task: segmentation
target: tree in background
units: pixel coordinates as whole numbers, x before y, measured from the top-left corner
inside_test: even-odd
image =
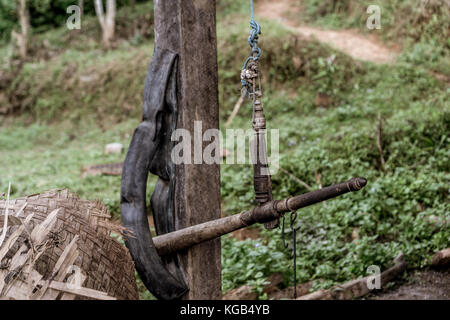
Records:
[[[17,11],[18,15],[21,32],[19,33],[13,30],[11,34],[12,38],[15,39],[19,48],[20,55],[22,59],[26,59],[28,48],[28,40],[30,25],[30,21],[29,14],[27,6],[27,0],[16,0]]]
[[[111,48],[111,42],[114,37],[115,28],[116,6],[116,0],[106,0],[106,15],[103,9],[103,0],[94,0],[95,8],[96,13],[101,26],[102,32],[102,39],[104,44],[106,48]]]
[[[84,1],[82,0],[78,0],[78,5],[80,8],[80,12],[82,16],[84,12]]]

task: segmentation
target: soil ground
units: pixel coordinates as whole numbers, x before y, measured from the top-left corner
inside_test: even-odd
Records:
[[[446,270],[431,270],[416,272],[412,274],[408,277],[407,283],[399,284],[392,288],[373,295],[368,298],[379,300],[450,300],[450,267]]]

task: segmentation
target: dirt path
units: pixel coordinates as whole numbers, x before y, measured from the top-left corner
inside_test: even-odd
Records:
[[[373,295],[370,299],[385,300],[450,300],[450,269],[438,272],[431,270],[416,273],[410,277],[408,283],[398,286],[390,290]]]
[[[299,21],[288,19],[286,13],[296,10],[291,6],[292,0],[280,0],[274,1],[267,0],[262,2],[258,2],[256,15],[267,19],[276,20],[282,23],[285,27],[306,37],[310,37],[315,38],[319,41],[327,44],[334,48],[343,52],[356,59],[378,63],[393,63],[397,57],[397,53],[384,45],[373,35],[371,36],[361,35],[352,30],[326,30],[313,27],[299,25]]]

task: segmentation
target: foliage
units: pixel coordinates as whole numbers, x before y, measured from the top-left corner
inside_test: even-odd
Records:
[[[120,176],[89,176],[81,178],[82,166],[86,165],[116,162],[122,161],[122,155],[103,155],[104,145],[113,141],[126,143],[132,129],[138,121],[134,120],[122,124],[104,132],[100,128],[87,124],[81,127],[73,126],[69,121],[57,126],[47,126],[43,124],[36,123],[30,126],[25,126],[18,123],[12,128],[0,127],[0,166],[2,170],[0,177],[0,185],[4,187],[10,180],[12,185],[11,197],[17,197],[44,191],[55,188],[67,188],[83,197],[91,199],[102,199],[115,217],[119,219],[120,180]]]
[[[17,17],[14,1],[8,0],[0,0],[0,41],[7,39],[10,35],[11,31],[16,23]]]
[[[280,270],[285,269],[288,264],[284,253],[279,251],[276,246],[276,242],[272,240],[265,243],[261,240],[254,240],[248,239],[243,241],[239,241],[229,236],[222,237],[222,250],[226,253],[222,255],[222,275],[222,288],[225,292],[239,285],[247,284],[255,288],[260,296],[264,297],[262,290],[265,284],[267,284],[266,277]]]
[[[247,13],[247,15],[250,11],[249,3],[245,1],[237,0],[222,0],[216,2],[217,13],[219,17],[219,19],[223,19],[239,13]]]
[[[29,12],[31,28],[34,33],[40,33],[64,26],[69,15],[67,12],[67,8],[72,5],[78,5],[78,0],[28,0],[27,3]],[[0,0],[0,40],[8,40],[12,29],[18,26],[18,20],[15,5],[15,0]],[[95,16],[94,3],[92,0],[84,0],[83,5],[84,13],[88,16]],[[129,0],[117,0],[117,8],[129,8]],[[145,0],[135,0],[137,4],[143,3],[151,6],[153,1]]]
[[[450,122],[449,89],[428,72],[427,55],[410,54],[415,59],[403,59],[394,66],[373,65],[368,63],[354,63],[343,56],[313,42],[300,43],[301,57],[306,63],[300,67],[300,71],[284,72],[294,66],[293,58],[300,49],[282,51],[295,42],[284,30],[284,37],[272,29],[264,34],[263,68],[265,95],[264,103],[269,128],[280,128],[280,140],[281,166],[314,188],[319,188],[315,173],[321,176],[320,184],[324,186],[343,181],[355,176],[365,176],[369,182],[364,191],[346,195],[300,211],[298,220],[297,273],[300,283],[314,279],[313,289],[325,288],[358,277],[367,275],[367,268],[374,264],[385,270],[400,252],[405,253],[409,268],[420,268],[429,264],[432,253],[449,246],[450,228],[448,192],[450,154],[448,150]],[[251,270],[245,269],[249,280],[260,293],[265,282],[253,276],[261,271],[265,280],[272,272],[282,272],[286,286],[292,285],[293,272],[290,251],[282,246],[281,231],[261,231],[263,238],[257,242],[261,247],[255,250],[255,241],[246,240],[247,249],[237,247],[227,239],[223,240],[224,277],[230,272],[236,280],[233,287],[243,283],[234,269],[236,251],[243,252],[242,257]],[[236,213],[255,206],[252,186],[252,170],[250,166],[221,165],[223,207],[226,212]],[[237,78],[227,66],[236,64],[233,58],[239,48],[223,46],[218,60],[222,65],[221,91],[227,92],[221,99],[231,109],[234,101],[231,80]],[[273,177],[274,195],[277,199],[309,191],[279,170]],[[285,263],[265,266],[251,265],[244,257],[253,251],[257,253],[253,260],[270,260],[271,253],[283,253]],[[382,168],[376,143],[378,114],[382,115],[384,131],[382,138],[386,170]],[[336,107],[327,109],[315,107],[315,92],[325,91],[331,94]],[[250,127],[250,109],[242,107],[241,118],[234,119],[233,128]],[[234,45],[235,37],[232,29],[227,29],[229,40],[225,43]],[[327,61],[334,53],[336,57],[331,69]],[[286,75],[274,80],[271,75]],[[228,282],[223,289],[233,288]]]
[[[328,185],[349,179],[355,176],[365,176],[368,180],[368,186],[358,193],[348,194],[325,203],[301,210],[297,221],[298,233],[298,250],[297,273],[300,281],[315,280],[314,289],[326,287],[364,275],[368,266],[377,265],[384,270],[400,252],[404,253],[410,268],[423,267],[428,264],[432,253],[450,245],[450,207],[448,195],[450,153],[449,148],[450,110],[448,106],[449,91],[425,71],[419,69],[414,65],[402,65],[394,67],[365,66],[364,76],[357,76],[347,85],[354,89],[346,94],[346,99],[333,109],[315,108],[312,96],[292,97],[294,101],[289,104],[284,96],[272,94],[265,105],[271,128],[281,128],[280,139],[281,166],[313,187],[318,188],[315,172],[321,174],[321,185]],[[226,212],[238,212],[251,207],[250,201],[253,197],[251,169],[224,165],[222,169],[222,196]],[[277,199],[308,191],[294,180],[279,171],[272,179]],[[383,149],[386,165],[385,171],[381,168],[376,142],[378,112],[384,119]],[[289,252],[282,247],[280,232],[262,231],[264,237],[270,239],[270,250],[282,251],[289,260]],[[288,286],[292,278],[291,265],[283,264],[269,272],[279,271],[284,275]],[[358,234],[358,238],[351,238],[354,231]],[[232,255],[224,249],[223,256]],[[292,118],[293,109],[298,117]]]

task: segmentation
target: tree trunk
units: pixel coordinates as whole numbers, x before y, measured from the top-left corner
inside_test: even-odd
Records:
[[[111,42],[114,38],[115,28],[116,6],[116,0],[107,0],[106,5],[106,16],[103,8],[103,4],[102,0],[94,0],[95,10],[101,26],[102,32],[102,39],[103,43],[106,48],[111,48]]]
[[[82,17],[84,13],[84,0],[78,0],[78,5],[80,9],[80,13]]]
[[[17,0],[18,10],[18,16],[21,29],[21,33],[18,33],[12,30],[12,37],[16,40],[18,45],[21,58],[24,59],[26,58],[28,49],[28,38],[30,26],[28,9],[27,8],[27,0]]]
[[[115,31],[115,27],[116,7],[116,0],[107,0],[107,4],[106,23],[106,30],[104,33],[104,42],[108,44],[108,48],[110,46],[110,42],[114,39]]]

